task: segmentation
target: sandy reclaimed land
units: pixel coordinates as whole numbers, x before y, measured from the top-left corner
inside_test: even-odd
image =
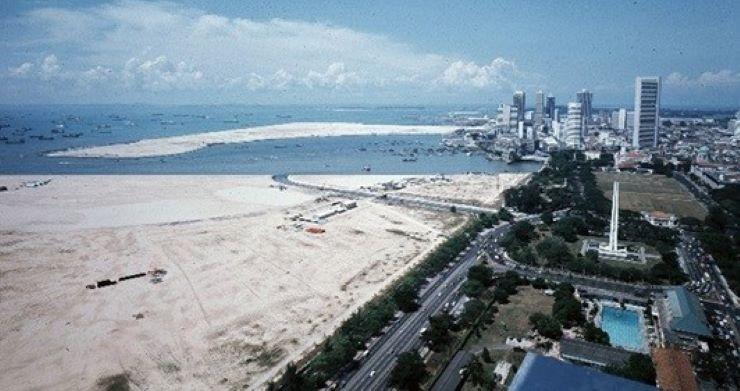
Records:
[[[48,156],[59,157],[94,157],[127,158],[160,156],[177,154],[194,151],[215,144],[240,143],[271,139],[281,139],[305,137],[313,137],[359,135],[420,134],[439,134],[450,133],[459,128],[453,126],[417,125],[374,125],[354,123],[338,123],[309,122],[305,123],[291,123],[212,132],[207,132],[189,135],[140,140],[136,142],[90,147],[53,152]]]
[[[496,207],[501,206],[501,195],[503,191],[519,184],[526,180],[532,174],[526,173],[499,173],[497,174],[471,174],[436,176],[428,175],[358,175],[346,176],[324,175],[291,175],[290,179],[299,183],[318,185],[341,189],[367,189],[398,194],[479,206]],[[390,190],[380,185],[392,182],[402,189]]]
[[[297,359],[317,345],[356,309],[443,239],[443,234],[462,221],[459,217],[406,209],[359,200],[357,207],[327,219],[322,235],[309,233],[304,229],[314,224],[291,221],[290,217],[327,208],[334,199],[318,199],[319,193],[307,193],[295,188],[279,189],[265,176],[54,176],[48,185],[36,188],[17,187],[21,180],[47,177],[0,177],[0,183],[11,189],[0,194],[0,335],[0,390],[46,389],[72,390],[100,388],[101,379],[125,373],[135,390],[259,388],[289,362]],[[160,268],[167,272],[157,284],[148,275],[92,290],[85,285]]]

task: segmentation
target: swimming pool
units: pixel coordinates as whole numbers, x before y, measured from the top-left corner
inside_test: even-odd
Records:
[[[640,315],[636,310],[628,308],[623,309],[609,305],[602,305],[600,327],[609,335],[611,344],[617,346],[634,351],[645,351],[645,343],[642,330]]]

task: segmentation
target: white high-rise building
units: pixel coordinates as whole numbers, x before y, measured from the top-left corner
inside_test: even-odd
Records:
[[[513,95],[513,106],[517,107],[518,113],[518,118],[517,116],[518,121],[523,122],[525,114],[526,106],[526,96],[525,92],[521,91],[516,91]]]
[[[577,149],[582,149],[582,140],[584,121],[581,110],[582,110],[581,103],[570,102],[567,107],[568,109],[564,132],[562,132],[563,140],[562,140],[568,148]]]
[[[518,124],[518,111],[517,107],[505,104],[500,104],[497,110],[496,125],[501,129],[507,132],[517,131]]]
[[[618,120],[616,126],[617,130],[625,130],[627,126],[627,110],[623,108],[620,108],[618,112]]]
[[[637,77],[635,84],[634,120],[632,140],[632,146],[635,148],[653,148],[657,146],[659,117],[660,99],[661,81],[659,77]]]
[[[543,121],[545,105],[544,94],[541,90],[536,92],[535,99],[535,103],[534,122],[535,126],[541,126]]]

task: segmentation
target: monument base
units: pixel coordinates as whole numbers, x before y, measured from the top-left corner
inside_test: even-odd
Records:
[[[639,252],[630,251],[625,247],[617,247],[617,249],[612,249],[607,245],[595,240],[585,240],[580,253],[585,256],[588,251],[594,251],[598,253],[598,260],[609,260],[643,264],[646,263],[644,248],[641,247]]]

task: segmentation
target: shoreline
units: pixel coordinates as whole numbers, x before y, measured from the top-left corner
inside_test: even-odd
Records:
[[[47,153],[48,157],[115,158],[133,158],[166,156],[195,151],[211,145],[220,144],[245,143],[257,141],[313,137],[388,135],[442,134],[451,133],[460,127],[455,126],[441,125],[383,125],[335,122],[295,122],[285,124],[260,126],[221,131],[205,132],[181,136],[144,139],[135,142],[77,148]]]

